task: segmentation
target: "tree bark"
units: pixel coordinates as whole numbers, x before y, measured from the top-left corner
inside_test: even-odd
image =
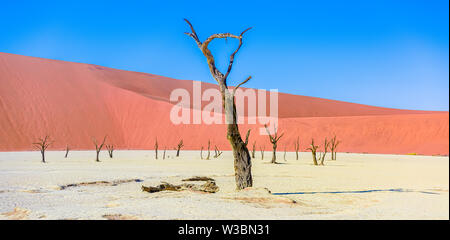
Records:
[[[45,163],[45,151],[41,151],[42,157],[42,162]]]
[[[276,154],[277,144],[275,144],[277,143],[273,144],[273,152],[272,159],[271,163],[276,163]]]
[[[242,139],[238,127],[239,126],[236,123],[232,124],[228,124],[227,131],[227,137],[231,145],[233,150],[234,162],[235,178],[236,184],[237,189],[243,189],[247,187],[251,187],[253,182],[252,178],[251,169],[251,160],[249,152],[246,145]]]
[[[52,141],[51,141],[49,136],[47,134],[44,138],[40,138],[39,137],[38,142],[34,142],[33,144],[35,148],[39,149],[40,153],[41,151],[42,158],[42,162],[45,163],[45,152],[48,147],[52,144]]]
[[[247,148],[247,144],[242,140],[237,123],[236,108],[234,97],[235,91],[243,84],[250,80],[251,76],[239,84],[231,91],[228,89],[227,82],[227,77],[231,71],[235,55],[239,50],[242,44],[243,34],[249,30],[250,28],[243,31],[239,36],[228,33],[214,34],[209,37],[202,43],[199,39],[191,23],[186,18],[185,20],[191,29],[191,33],[185,33],[193,39],[206,58],[211,74],[218,84],[222,97],[227,127],[227,138],[232,148],[234,159],[234,163],[236,186],[238,190],[243,189],[247,187],[251,187],[253,183],[251,172],[251,160],[249,152]],[[216,38],[233,38],[239,40],[239,45],[235,51],[230,56],[227,72],[224,74],[217,69],[215,64],[215,60],[211,52],[208,48],[209,43]]]
[[[69,148],[67,145],[66,149],[65,158],[67,158],[69,152]]]

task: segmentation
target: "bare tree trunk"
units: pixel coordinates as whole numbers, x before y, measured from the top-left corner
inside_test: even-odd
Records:
[[[321,156],[321,165],[324,165],[324,162],[326,155],[329,145],[330,141],[329,143],[326,137],[324,143],[324,151],[322,155]]]
[[[206,160],[210,160],[210,140],[208,140],[208,151]]]
[[[166,148],[165,146],[163,153],[163,161],[165,159],[166,153]]]
[[[42,158],[42,162],[45,163],[45,151],[41,151]]]
[[[227,85],[227,77],[231,71],[235,55],[239,50],[242,44],[243,34],[251,28],[249,28],[242,32],[239,36],[228,33],[214,34],[209,37],[202,43],[199,39],[191,23],[186,18],[185,20],[191,29],[191,33],[185,33],[193,39],[206,58],[211,73],[213,77],[219,85],[219,89],[221,93],[223,102],[223,107],[225,110],[225,115],[227,127],[227,138],[233,150],[235,175],[236,186],[238,190],[243,189],[247,187],[251,187],[253,183],[251,172],[251,161],[249,152],[246,145],[242,139],[237,124],[236,107],[234,97],[237,89],[243,84],[250,80],[251,76],[239,84],[231,91]],[[231,55],[226,74],[224,74],[217,69],[215,64],[215,60],[211,52],[208,48],[209,43],[213,40],[219,38],[233,38],[239,40],[239,45],[235,51]]]
[[[315,164],[317,167],[318,163],[316,156],[317,150],[319,146],[315,145],[314,143],[314,139],[312,139],[311,143],[310,148],[307,149],[310,150],[311,150],[312,154],[314,166]]]
[[[200,153],[201,159],[203,159],[203,147],[202,145]]]
[[[276,154],[277,144],[275,144],[277,143],[273,144],[273,151],[271,163],[276,163]]]
[[[155,147],[155,158],[157,161],[158,157],[158,144],[157,137],[155,143],[154,149]]]
[[[316,156],[316,152],[312,152],[313,160],[313,164],[317,166],[318,164],[318,162]]]
[[[39,137],[38,142],[32,143],[33,144],[35,148],[39,149],[40,153],[41,151],[42,158],[42,162],[45,163],[45,152],[48,147],[49,146],[53,143],[48,135],[47,134],[44,138],[40,138]]]
[[[295,146],[296,156],[296,160],[300,159],[299,158],[299,148],[300,150],[299,143],[299,137],[297,137],[297,140]]]
[[[261,160],[264,160],[264,155],[265,145],[264,147],[260,147],[261,156]]]
[[[179,144],[178,142],[177,148],[176,157],[179,157],[180,149],[184,146],[183,141],[184,140],[180,140]]]
[[[272,143],[273,147],[273,154],[271,163],[276,163],[276,155],[277,143],[284,134],[283,132],[279,137],[278,134],[276,126],[274,126],[274,132],[273,137],[271,134],[267,126],[268,125],[264,125],[269,136],[270,142]]]
[[[252,148],[252,158],[255,158],[256,145],[256,141],[254,141]]]
[[[331,144],[330,148],[331,152],[331,158],[332,160],[336,160],[336,152],[337,154],[336,150],[338,145],[339,145],[340,141],[339,142],[336,138],[336,134],[331,140]]]
[[[108,153],[109,157],[112,158],[113,158],[114,145],[110,144],[112,145],[106,145],[106,146]]]
[[[69,152],[69,148],[67,144],[66,149],[65,158],[67,158]]]
[[[215,153],[214,158],[215,158],[219,157],[222,153],[223,152],[219,150],[215,144]]]
[[[99,159],[99,154],[105,143],[107,136],[106,134],[101,144],[98,144],[97,140],[96,139],[92,137],[92,141],[94,142],[96,150],[96,162],[100,162]]]
[[[228,127],[227,137],[231,145],[233,150],[234,162],[235,178],[237,189],[243,189],[247,187],[251,187],[252,185],[251,164],[251,160],[250,155],[248,151],[247,146],[241,138],[238,128],[238,124],[229,124]]]

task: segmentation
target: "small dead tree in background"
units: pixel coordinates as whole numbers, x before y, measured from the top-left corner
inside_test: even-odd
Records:
[[[298,136],[295,144],[296,158],[297,161],[299,158],[299,152],[300,146],[299,142],[299,138]]]
[[[107,137],[106,134],[101,144],[98,144],[97,140],[94,138],[92,138],[93,143],[94,142],[96,150],[96,162],[100,162],[99,159],[99,154],[105,143]]]
[[[210,160],[210,140],[208,140],[208,149],[207,147],[208,151],[208,152],[206,160]]]
[[[68,145],[66,145],[65,159],[66,158],[68,157],[69,150],[70,150]]]
[[[286,160],[286,147],[285,145],[284,152],[284,156],[283,157],[285,162]]]
[[[324,151],[321,155],[321,163],[319,164],[324,165],[324,162],[328,148],[330,143],[327,139],[328,138],[325,138],[324,143]]]
[[[158,159],[158,141],[156,137],[154,148],[155,150],[155,159]]]
[[[176,158],[177,157],[179,157],[180,149],[184,146],[183,141],[182,139],[181,139],[177,146]]]
[[[265,146],[263,147],[260,146],[261,158],[262,161],[264,158],[264,154]]]
[[[271,142],[273,146],[273,150],[272,163],[276,163],[276,155],[277,143],[284,134],[283,132],[279,137],[278,134],[276,126],[274,126],[274,134],[273,136],[271,135],[269,130],[267,126],[268,125],[264,125],[269,136]]]
[[[112,144],[110,145],[106,145],[106,146],[108,153],[109,157],[112,158],[113,158],[114,145]]]
[[[165,159],[166,153],[166,147],[164,147],[163,156],[163,161]]]
[[[311,141],[311,143],[310,148],[306,149],[309,150],[312,152],[313,161],[314,165],[318,165],[317,159],[316,156],[317,150],[319,146],[315,145],[314,140],[313,138]]]
[[[222,153],[223,152],[219,150],[215,144],[215,153],[214,158],[215,158],[219,157]]]
[[[203,145],[201,148],[200,155],[201,159],[203,159]]]
[[[45,163],[45,153],[46,149],[53,143],[50,141],[50,137],[47,135],[43,138],[39,138],[37,142],[33,143],[34,146],[41,152],[42,158],[42,162]]]
[[[334,135],[334,136],[331,140],[331,144],[330,148],[331,152],[331,158],[332,160],[336,160],[336,154],[337,154],[336,150],[338,145],[339,145],[340,141],[336,139],[336,135]]]
[[[255,158],[256,146],[256,141],[254,141],[252,147],[252,153],[251,151],[252,158]]]

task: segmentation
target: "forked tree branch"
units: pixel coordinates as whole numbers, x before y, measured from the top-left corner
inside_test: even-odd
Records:
[[[236,86],[233,90],[233,96],[234,96],[238,88],[242,85],[248,82],[252,77],[250,75],[248,78]]]
[[[234,62],[234,58],[237,52],[238,52],[242,45],[243,34],[252,28],[251,27],[244,30],[239,36],[229,33],[224,33],[214,34],[209,37],[202,43],[199,39],[197,34],[192,24],[186,19],[183,20],[190,26],[191,32],[185,32],[185,34],[193,38],[204,55],[207,59],[208,64],[211,72],[219,84],[222,91],[227,87],[226,81],[228,76],[231,71]],[[217,69],[215,65],[215,61],[213,56],[211,52],[208,48],[209,43],[216,38],[234,38],[239,40],[239,44],[237,48],[230,56],[230,60],[228,65],[227,72],[224,74]],[[242,82],[239,86],[250,80],[250,76],[246,81]]]

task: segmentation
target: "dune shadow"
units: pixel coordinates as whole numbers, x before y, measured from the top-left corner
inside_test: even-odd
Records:
[[[314,192],[297,192],[277,193],[271,193],[274,195],[282,195],[309,194],[335,194],[354,193],[363,193],[382,192],[415,192],[427,194],[440,194],[438,193],[423,191],[419,191],[397,188],[399,189],[379,189],[365,190],[345,191],[328,191],[318,192],[320,191]]]

